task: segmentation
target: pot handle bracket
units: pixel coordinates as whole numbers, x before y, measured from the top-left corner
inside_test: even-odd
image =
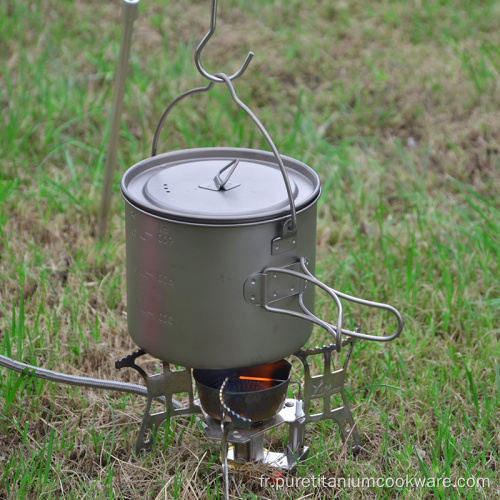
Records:
[[[297,242],[297,231],[296,227],[294,227],[292,219],[287,219],[281,228],[280,235],[272,240],[271,254],[276,255],[284,253],[291,251],[296,248]]]
[[[327,286],[312,275],[308,268],[309,263],[303,256],[299,262],[282,268],[274,267],[267,267],[263,272],[251,275],[244,284],[244,297],[251,304],[262,307],[270,312],[298,317],[317,324],[331,334],[335,341],[336,349],[340,353],[342,346],[341,334],[366,340],[385,342],[393,340],[399,336],[403,329],[404,322],[400,313],[391,305],[370,301],[345,294]],[[369,307],[387,310],[397,318],[397,329],[390,335],[371,335],[343,328],[343,309],[340,298]],[[338,310],[336,325],[331,324],[319,318],[307,309],[303,300],[303,295],[309,283],[317,286],[328,294],[336,304]],[[298,303],[302,312],[279,308],[269,305],[294,295],[298,295]]]

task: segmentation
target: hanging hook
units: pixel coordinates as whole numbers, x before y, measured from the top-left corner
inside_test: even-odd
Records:
[[[201,52],[212,36],[214,34],[216,26],[217,4],[217,0],[212,0],[212,4],[210,28],[209,30],[196,49],[195,54],[195,64],[198,70],[204,77],[213,82],[219,83],[223,83],[224,80],[207,72],[203,67],[201,63]],[[254,53],[250,51],[247,56],[244,62],[238,71],[228,78],[233,81],[244,73],[254,55]]]

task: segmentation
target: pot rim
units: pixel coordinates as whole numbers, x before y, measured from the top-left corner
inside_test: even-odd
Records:
[[[125,202],[142,214],[163,222],[182,225],[183,226],[189,226],[213,228],[225,228],[246,227],[257,226],[275,222],[285,221],[290,218],[289,214],[270,219],[245,222],[223,224],[183,221],[169,218],[149,212],[138,206],[131,201],[122,193]],[[316,203],[321,195],[321,188],[320,191],[315,199],[307,206],[297,211],[297,215],[303,213]]]

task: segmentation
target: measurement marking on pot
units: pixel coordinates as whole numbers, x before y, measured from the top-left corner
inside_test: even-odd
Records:
[[[172,325],[173,323],[173,317],[169,315],[166,313],[159,313],[158,317],[159,321],[160,322],[165,324]]]
[[[174,280],[172,279],[167,275],[159,273],[158,276],[158,282],[162,284],[166,284],[172,286],[174,285]]]
[[[157,236],[158,242],[164,245],[171,246],[173,245],[174,241],[172,237],[169,233],[168,229],[164,228],[161,228],[160,231]]]

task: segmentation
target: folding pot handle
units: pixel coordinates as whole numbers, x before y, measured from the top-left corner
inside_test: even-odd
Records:
[[[325,285],[320,282],[322,286],[320,287],[330,294],[333,294],[340,298],[369,307],[387,310],[396,317],[397,323],[397,329],[390,335],[372,335],[364,334],[359,332],[342,329],[342,333],[350,336],[360,338],[366,340],[386,342],[391,341],[398,337],[401,333],[404,326],[404,322],[402,317],[398,310],[391,305],[367,300],[345,294]],[[300,263],[304,273],[308,275],[310,280],[313,276],[307,268],[305,264],[305,259],[301,258]]]
[[[261,273],[249,277],[245,283],[244,292],[246,300],[262,307],[271,312],[288,315],[305,319],[319,325],[331,334],[335,340],[336,350],[340,352],[342,346],[341,334],[366,340],[385,342],[390,341],[398,337],[402,331],[404,324],[401,314],[391,305],[370,301],[351,296],[335,290],[329,287],[314,277],[307,268],[306,259],[302,257],[299,263],[284,268],[268,267]],[[343,319],[343,310],[340,298],[366,306],[387,310],[397,318],[397,329],[390,335],[372,335],[364,334],[358,331],[351,331],[342,327]],[[323,321],[308,310],[303,302],[303,293],[305,287],[309,282],[317,286],[327,293],[335,302],[338,312],[336,326]],[[288,289],[289,293],[277,292],[269,292],[267,284],[269,275],[276,276],[281,273],[297,279],[303,284],[298,287],[289,283],[281,288]],[[292,295],[298,295],[298,303],[303,313],[295,311],[273,307],[270,304]],[[260,294],[252,293],[259,288],[254,288],[260,280]]]

